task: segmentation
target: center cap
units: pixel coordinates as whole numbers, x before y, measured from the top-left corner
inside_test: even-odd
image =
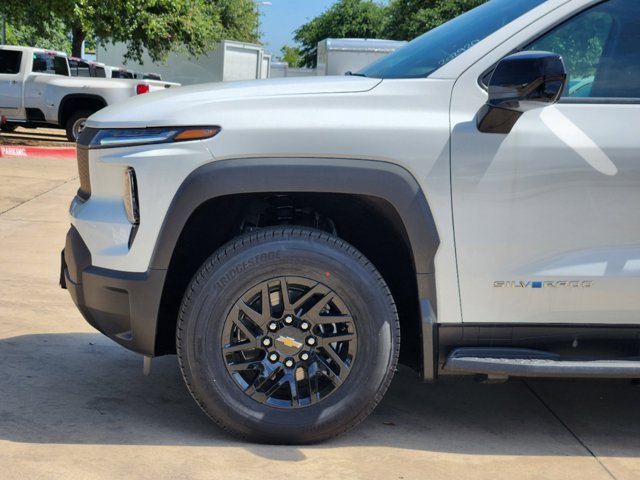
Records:
[[[283,355],[290,356],[299,353],[304,345],[304,338],[301,331],[294,327],[286,327],[278,331],[275,337],[275,343],[274,345],[278,351]]]

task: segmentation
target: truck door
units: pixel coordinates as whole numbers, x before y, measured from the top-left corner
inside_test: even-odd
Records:
[[[23,74],[21,74],[21,67],[23,52],[12,50],[0,49],[0,116],[5,116],[8,118],[18,117],[22,104]]]
[[[567,18],[559,16],[561,9],[537,21],[466,71],[458,79],[452,96],[452,196],[463,322],[640,324],[640,212],[640,5],[639,1],[612,0],[591,5]],[[480,133],[476,127],[477,111],[488,96],[483,86],[496,62],[508,53],[523,49],[551,51],[562,55],[568,75],[568,83],[559,104],[525,112],[508,134]]]

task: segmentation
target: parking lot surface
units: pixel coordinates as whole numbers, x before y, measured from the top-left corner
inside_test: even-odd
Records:
[[[411,370],[401,368],[381,405],[362,425],[342,437],[311,447],[254,445],[237,441],[216,428],[195,405],[182,383],[175,356],[154,359],[151,377],[142,376],[142,358],[111,342],[88,326],[72,303],[68,293],[58,287],[60,253],[68,226],[67,207],[78,186],[74,159],[0,158],[0,479],[233,479],[309,478],[334,479],[563,479],[640,479],[640,386],[627,381],[518,380],[496,385],[479,384],[469,379],[451,379],[424,385]]]

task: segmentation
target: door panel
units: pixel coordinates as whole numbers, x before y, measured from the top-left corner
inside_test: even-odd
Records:
[[[472,68],[457,81],[452,102],[452,195],[463,322],[611,323],[616,324],[640,323],[640,200],[640,99],[635,96],[640,73],[640,54],[627,46],[636,41],[635,27],[640,21],[638,3],[612,0],[584,12],[532,44],[531,49],[559,48],[569,70],[569,87],[559,105],[525,112],[509,134],[487,134],[477,131],[474,113],[487,94],[477,85],[482,72]],[[601,45],[580,43],[602,38]],[[585,27],[593,30],[584,35]]]
[[[20,66],[22,58],[22,52],[0,49],[0,115],[11,117],[16,116],[19,112],[22,105],[22,80],[20,77]]]

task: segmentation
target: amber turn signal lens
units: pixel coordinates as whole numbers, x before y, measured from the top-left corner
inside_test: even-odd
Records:
[[[220,130],[220,128],[191,128],[183,130],[178,134],[174,137],[174,141],[181,141],[190,140],[205,139],[210,138],[216,135]]]

